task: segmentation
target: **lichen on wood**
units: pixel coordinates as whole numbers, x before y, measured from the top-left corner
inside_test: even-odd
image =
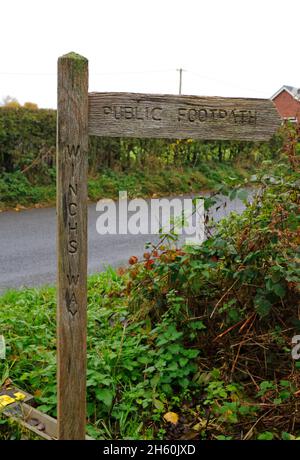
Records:
[[[77,73],[81,73],[86,70],[86,65],[88,61],[85,57],[78,54],[74,52],[71,52],[61,56],[60,60],[61,59],[68,59],[72,60],[72,64],[73,70]]]

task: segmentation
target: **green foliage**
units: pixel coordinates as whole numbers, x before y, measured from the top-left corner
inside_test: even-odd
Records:
[[[215,189],[217,184],[223,182],[225,177],[230,177],[234,180],[242,180],[255,172],[256,167],[264,160],[274,161],[278,157],[283,137],[280,133],[268,143],[246,143],[231,141],[209,141],[142,139],[129,139],[90,137],[89,146],[89,196],[93,201],[102,198],[117,198],[121,186],[132,196],[149,196],[153,194],[182,193],[197,191],[204,188]],[[32,204],[39,202],[54,203],[55,170],[56,111],[37,108],[33,103],[26,103],[23,108],[12,100],[10,105],[0,106],[0,187],[5,191],[0,194],[2,207],[20,204]],[[10,188],[5,188],[10,180],[14,190],[10,193]],[[24,175],[24,179],[20,179],[20,171]]]
[[[0,207],[23,205],[42,203],[54,202],[56,194],[55,187],[52,185],[34,185],[28,180],[26,176],[19,171],[12,173],[3,173],[0,177]]]
[[[21,107],[17,108],[0,107],[0,171],[10,173],[17,170],[23,169],[32,163],[42,152],[45,153],[55,146],[56,119],[54,110],[25,108]],[[48,170],[44,167],[44,173]]]
[[[214,227],[214,234],[201,245],[178,248],[174,232],[162,236],[160,244],[155,247],[149,244],[143,260],[131,259],[131,267],[121,273],[110,270],[89,279],[88,302],[88,361],[87,384],[88,433],[99,439],[176,439],[182,435],[190,439],[297,439],[300,431],[297,412],[297,400],[299,393],[299,378],[297,367],[291,356],[291,337],[297,333],[300,280],[300,239],[299,230],[300,204],[299,173],[291,170],[286,165],[271,175],[267,164],[268,173],[264,170],[252,180],[261,187],[241,216],[234,213]],[[0,330],[7,342],[7,360],[0,363],[0,375],[5,382],[8,377],[17,385],[34,395],[40,409],[56,416],[56,359],[55,290],[46,288],[40,290],[8,291],[0,300]],[[170,410],[179,414],[179,422],[174,428],[164,420],[163,415]],[[239,179],[231,178],[218,189],[235,196],[229,186],[238,187]],[[217,197],[210,197],[206,202],[206,209],[213,205]]]
[[[193,375],[196,369],[196,358],[199,352],[185,347],[181,333],[165,319],[155,328],[145,321],[137,322],[130,318],[126,304],[126,300],[122,295],[127,279],[110,270],[89,280],[88,340],[87,407],[91,432],[97,437],[104,438],[109,434],[113,437],[143,436],[134,430],[141,431],[141,414],[146,411],[143,416],[151,426],[151,414],[155,417],[167,407],[167,401],[173,397],[174,387],[184,389],[190,385],[189,377]],[[49,288],[40,290],[30,289],[21,292],[9,291],[0,300],[0,331],[6,337],[9,368],[9,376],[20,387],[33,393],[37,401],[39,410],[56,416],[56,368],[55,345],[56,341],[55,306],[55,290]],[[8,368],[0,362],[0,373],[3,372],[3,381],[8,377]],[[147,436],[153,436],[151,429]],[[143,431],[145,436],[146,423]],[[113,292],[115,297],[112,303]]]
[[[262,433],[256,438],[259,440],[273,440],[274,438],[274,436],[272,432],[267,431]]]
[[[260,184],[260,190],[248,205],[244,213],[240,215],[234,213],[217,225],[213,235],[200,246],[176,248],[176,242],[164,234],[161,244],[153,248],[149,246],[146,262],[134,264],[130,271],[130,307],[140,320],[149,317],[156,321],[168,314],[177,330],[182,332],[185,343],[200,350],[198,362],[208,365],[205,357],[209,357],[209,367],[221,368],[223,373],[210,372],[196,373],[193,380],[205,388],[204,405],[210,406],[210,413],[229,430],[228,425],[234,425],[246,419],[259,418],[266,400],[282,416],[288,429],[290,416],[286,412],[297,413],[296,394],[298,378],[296,371],[297,365],[291,358],[291,337],[297,333],[297,310],[300,288],[300,193],[298,172],[287,167],[271,175],[262,169],[260,176],[255,178],[255,182]],[[190,327],[200,321],[199,330],[194,335]],[[216,205],[216,200],[211,198],[206,201],[207,208]],[[248,383],[244,388],[234,382],[234,378]],[[254,437],[251,429],[245,438]],[[269,436],[263,432],[261,440]],[[275,431],[272,435],[278,438],[279,434]]]

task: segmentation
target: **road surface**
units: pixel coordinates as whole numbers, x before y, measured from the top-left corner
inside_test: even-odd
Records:
[[[2,293],[9,288],[19,288],[46,285],[55,283],[56,275],[56,214],[54,208],[25,210],[20,212],[10,211],[0,213],[0,292]],[[96,230],[96,221],[100,214],[96,209],[96,204],[90,204],[88,208],[88,273],[100,272],[108,266],[116,267],[125,265],[131,255],[139,256],[143,254],[146,242],[157,240],[157,236],[149,235],[99,235]],[[245,208],[240,200],[229,201],[222,197],[222,201],[227,201],[227,206],[213,213],[216,220],[226,215],[233,210],[240,212]]]

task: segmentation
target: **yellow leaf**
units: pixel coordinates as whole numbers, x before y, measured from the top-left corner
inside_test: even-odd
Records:
[[[175,425],[178,423],[179,417],[177,413],[173,412],[167,412],[164,416],[164,418],[166,421],[171,423]]]
[[[15,398],[18,402],[18,400],[22,400],[26,398],[26,395],[20,392],[15,392],[17,393],[14,393]]]
[[[204,429],[205,427],[206,429],[207,421],[205,420],[201,420],[200,422],[193,426],[193,430],[198,431],[200,431]]]
[[[7,395],[3,395],[1,396],[0,397],[0,408],[2,408],[6,406],[15,402],[15,399],[14,399]]]

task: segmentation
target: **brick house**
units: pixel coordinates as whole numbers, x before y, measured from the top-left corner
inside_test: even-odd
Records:
[[[289,86],[284,85],[271,97],[282,119],[291,121],[300,124],[300,89],[295,87]]]

